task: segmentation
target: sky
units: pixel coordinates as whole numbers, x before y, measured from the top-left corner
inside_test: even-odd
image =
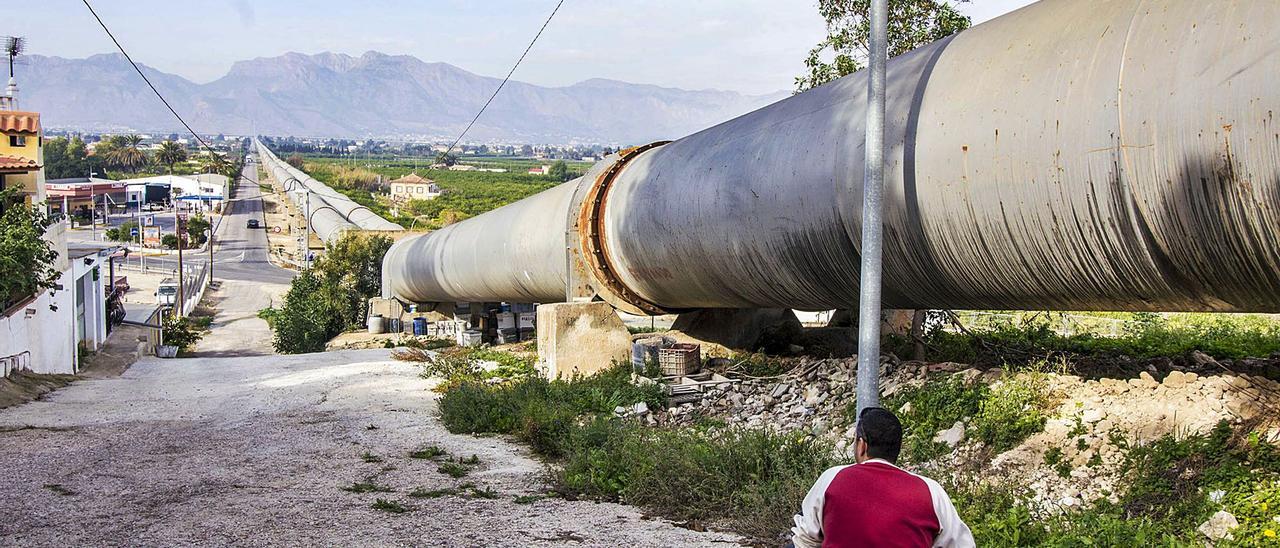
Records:
[[[359,55],[368,50],[412,55],[429,62],[442,61],[485,76],[504,76],[552,9],[556,0],[424,0],[416,2],[401,0],[89,0],[136,61],[204,84],[225,74],[234,61],[276,56],[289,51],[316,53],[328,51]],[[595,77],[689,89],[723,89],[756,95],[793,89],[808,50],[826,35],[814,0],[567,0],[513,78],[523,82],[559,87]],[[0,21],[8,22],[0,33],[25,35],[29,53],[75,58],[116,51],[80,0],[40,0],[0,3]],[[976,24],[1027,4],[1032,0],[976,0],[958,5]]]

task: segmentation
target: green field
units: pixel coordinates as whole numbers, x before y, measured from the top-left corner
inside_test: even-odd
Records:
[[[329,185],[386,218],[407,227],[434,229],[486,212],[556,186],[559,182],[545,176],[527,174],[529,168],[552,163],[548,161],[502,157],[467,157],[460,160],[461,164],[487,168],[504,168],[511,171],[504,173],[428,169],[431,159],[419,158],[416,163],[412,158],[375,157],[367,159],[359,158],[353,163],[348,159],[307,155],[305,171],[315,178]],[[412,200],[394,216],[385,189],[389,181],[415,171],[421,176],[434,180],[446,193],[433,200]],[[577,177],[590,166],[590,162],[567,162],[571,177]],[[381,188],[377,177],[381,175]]]

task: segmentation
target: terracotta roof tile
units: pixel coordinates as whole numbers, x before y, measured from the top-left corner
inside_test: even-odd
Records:
[[[39,132],[40,128],[40,113],[19,111],[0,111],[0,131],[7,133],[27,133],[34,134]]]
[[[415,173],[412,173],[397,179],[390,181],[392,183],[429,183],[434,181],[424,178],[420,176]]]
[[[0,171],[29,171],[39,169],[40,165],[36,161],[29,159],[4,155],[0,155]]]

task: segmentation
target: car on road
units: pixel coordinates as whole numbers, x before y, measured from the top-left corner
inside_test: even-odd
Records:
[[[172,306],[175,304],[176,296],[178,289],[178,284],[171,278],[166,278],[161,281],[155,294],[157,304]]]
[[[259,228],[259,221],[256,219],[249,219],[247,222],[247,228],[250,229],[255,229]]]

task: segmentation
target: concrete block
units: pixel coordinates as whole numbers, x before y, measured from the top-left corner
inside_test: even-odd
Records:
[[[630,349],[630,334],[611,306],[603,302],[542,304],[537,309],[537,339],[540,368],[551,379],[590,375],[609,368],[615,360],[624,362],[628,360]]]

